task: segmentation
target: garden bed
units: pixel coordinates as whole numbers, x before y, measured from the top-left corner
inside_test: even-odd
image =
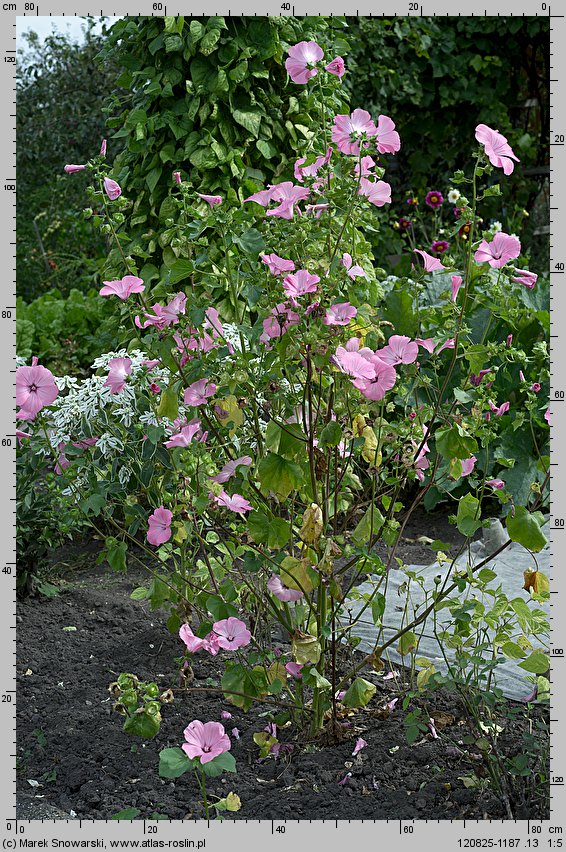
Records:
[[[72,567],[59,582],[60,593],[54,598],[28,597],[18,606],[18,787],[26,818],[50,805],[60,809],[61,817],[75,814],[80,818],[108,819],[124,809],[137,808],[139,818],[201,818],[203,813],[195,780],[190,774],[175,781],[158,777],[159,750],[182,744],[184,727],[194,719],[220,719],[221,710],[229,710],[233,717],[224,723],[228,731],[237,726],[241,739],[231,738],[238,774],[209,780],[209,794],[224,797],[231,789],[241,797],[242,809],[227,818],[320,819],[420,819],[505,818],[505,804],[481,780],[481,766],[477,771],[479,787],[466,787],[479,763],[470,760],[460,743],[468,728],[456,695],[438,692],[429,697],[427,709],[437,717],[439,738],[424,734],[411,747],[406,742],[402,698],[389,716],[380,709],[398,694],[403,677],[386,681],[370,671],[363,674],[377,684],[377,693],[366,709],[347,716],[344,740],[334,745],[296,741],[292,729],[280,729],[279,739],[294,744],[290,754],[260,762],[252,734],[266,728],[268,705],[258,705],[246,714],[224,702],[219,691],[178,692],[174,703],[163,707],[161,731],[153,740],[143,741],[122,732],[122,718],[113,712],[107,686],[122,671],[132,672],[165,688],[180,685],[174,660],[182,655],[179,640],[167,632],[164,611],[151,612],[146,604],[130,600],[132,590],[148,579],[138,568],[122,575],[95,564],[97,545],[58,553],[58,561]],[[217,688],[223,671],[220,658],[194,657],[192,689]],[[416,539],[422,533],[430,535],[431,521],[426,515],[407,529],[399,554],[408,561],[421,561],[430,555]],[[523,729],[518,723],[504,727],[499,744],[506,757],[520,752]],[[435,525],[435,535],[457,544],[455,529],[445,522]],[[534,802],[527,813],[513,813],[516,818],[547,818]],[[368,744],[355,759],[352,754],[358,736]]]

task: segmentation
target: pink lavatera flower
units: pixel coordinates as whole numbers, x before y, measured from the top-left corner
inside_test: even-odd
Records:
[[[348,325],[357,314],[357,309],[347,302],[345,303],[338,303],[330,306],[327,310],[322,323],[328,326],[343,326]]]
[[[467,459],[461,461],[462,472],[462,476],[469,476],[472,472],[477,461],[476,457],[472,455],[472,456]]]
[[[292,260],[281,258],[276,253],[267,254],[260,255],[261,259],[268,267],[270,272],[274,275],[281,275],[295,270],[295,265]]]
[[[351,756],[355,756],[365,748],[369,745],[368,744],[363,738],[358,738],[355,745],[354,749]]]
[[[448,339],[440,345],[436,351],[436,355],[440,354],[443,350],[448,349],[454,349],[455,345],[455,339]]]
[[[349,115],[336,115],[332,129],[332,141],[336,143],[340,151],[345,154],[359,155],[360,151],[360,144],[362,140],[373,137],[377,134],[377,129],[369,113],[365,110],[357,108]]]
[[[343,347],[338,347],[335,354],[332,358],[332,362],[342,371],[354,379],[364,381],[369,381],[375,377],[375,370],[371,360],[374,354],[370,349],[368,357],[359,351],[348,351],[348,349]]]
[[[288,57],[285,62],[285,67],[293,82],[299,84],[306,84],[308,80],[317,75],[318,71],[314,66],[323,59],[324,53],[321,47],[314,41],[303,41],[289,48]]]
[[[533,289],[536,283],[538,276],[534,273],[527,270],[523,270],[515,268],[514,272],[514,276],[512,278],[513,282],[521,284],[529,289]]]
[[[329,63],[325,66],[325,70],[330,73],[340,78],[344,75],[345,71],[345,64],[344,60],[341,56],[337,56]]]
[[[220,755],[229,751],[231,747],[231,742],[222,724],[214,721],[203,723],[196,719],[188,725],[184,732],[185,742],[181,747],[190,759],[199,759],[201,764],[208,763]]]
[[[401,145],[399,135],[395,128],[395,124],[390,117],[383,115],[378,116],[377,131],[375,135],[378,151],[381,153],[394,153],[400,150]]]
[[[108,363],[109,371],[108,376],[103,386],[109,387],[112,394],[117,394],[122,392],[126,384],[127,376],[131,374],[132,368],[132,362],[130,358],[113,358]]]
[[[302,671],[304,664],[300,664],[293,662],[289,662],[284,665],[287,673],[297,680],[302,679]]]
[[[290,182],[284,182],[271,188],[271,200],[278,203],[278,207],[266,210],[266,216],[275,216],[289,220],[293,218],[295,204],[308,198],[310,193],[308,188],[294,185]]]
[[[387,345],[374,353],[382,360],[389,364],[394,366],[398,364],[411,364],[418,358],[418,343],[415,341],[411,341],[409,337],[402,335],[392,335],[389,340]]]
[[[211,208],[218,205],[222,204],[223,200],[222,196],[216,195],[209,195],[198,193],[196,193],[199,198],[205,202],[210,205]]]
[[[420,265],[424,266],[424,271],[429,272],[444,269],[446,268],[440,261],[439,259],[434,257],[423,250],[415,249],[415,252],[421,256]]]
[[[279,576],[272,574],[272,575],[267,583],[267,588],[275,597],[284,602],[294,602],[299,600],[303,597],[303,593],[299,590],[291,589],[284,585]]]
[[[251,634],[244,622],[234,616],[218,621],[213,624],[213,631],[217,637],[218,645],[225,650],[236,650],[249,644],[251,639]]]
[[[179,171],[174,171],[173,174],[173,178],[175,182],[179,188],[182,184],[182,181],[181,174]]]
[[[185,405],[197,407],[207,403],[208,399],[216,393],[217,387],[214,383],[210,382],[205,378],[192,383],[184,392],[184,401]]]
[[[478,142],[484,146],[484,150],[492,165],[498,168],[502,168],[505,175],[511,174],[514,169],[514,161],[521,162],[514,153],[505,136],[484,124],[479,124],[475,130],[475,136]]]
[[[193,440],[198,440],[198,434],[201,429],[201,424],[199,420],[192,423],[184,425],[178,433],[172,435],[168,440],[164,442],[164,446],[171,449],[177,447],[185,448],[189,446]]]
[[[492,400],[489,400],[488,403],[492,412],[496,416],[501,416],[505,414],[509,411],[510,405],[509,401],[504,402],[499,406],[495,405]]]
[[[219,495],[210,494],[211,499],[220,506],[226,508],[235,513],[242,514],[242,515],[249,511],[252,511],[253,507],[242,495],[236,494],[228,495],[223,489]]]
[[[239,466],[250,466],[253,461],[251,457],[247,456],[244,456],[227,462],[216,476],[210,477],[211,481],[222,484],[228,481],[235,475],[236,471]]]
[[[361,159],[361,164],[356,164],[355,169],[355,173],[356,177],[360,177],[360,173],[362,177],[368,177],[372,175],[372,169],[376,166],[376,162],[371,156],[367,155]]]
[[[378,207],[380,207],[387,203],[391,203],[391,186],[387,182],[380,180],[376,181],[372,181],[367,178],[361,177],[358,191],[358,195],[366,197],[368,201]]]
[[[474,254],[474,258],[477,264],[487,262],[493,268],[501,268],[508,262],[517,258],[521,251],[521,245],[519,239],[515,236],[506,234],[502,232],[497,232],[490,243],[483,239]]]
[[[86,165],[69,164],[64,167],[65,173],[69,174],[73,174],[82,171],[86,169]]]
[[[430,338],[425,339],[415,338],[415,342],[424,349],[431,354],[433,353],[436,345],[434,339]]]
[[[365,277],[366,274],[362,268],[358,265],[353,265],[353,261],[351,255],[345,252],[342,257],[340,264],[346,268],[348,276],[353,280],[357,277]]]
[[[384,398],[386,392],[392,389],[396,381],[396,372],[393,366],[384,362],[379,356],[374,355],[370,362],[374,371],[374,376],[370,379],[355,379],[353,382],[354,386],[358,388],[366,398],[372,401],[378,401]]]
[[[167,305],[163,306],[157,303],[152,306],[154,313],[153,315],[147,312],[143,313],[146,318],[142,325],[138,316],[135,317],[134,322],[138,328],[145,328],[153,326],[160,330],[178,323],[180,314],[185,314],[186,308],[186,294],[181,292],[174,297]]]
[[[155,546],[159,546],[168,541],[171,537],[171,532],[172,512],[162,505],[156,508],[148,520],[148,526],[147,539],[149,543]]]
[[[312,215],[318,220],[325,211],[328,210],[330,205],[327,203],[320,203],[318,204],[312,204],[306,205],[305,211],[307,215]]]
[[[228,720],[232,718],[232,714],[228,711],[222,710],[220,716],[221,714],[221,719],[226,720]]]
[[[21,408],[17,415],[19,419],[33,420],[42,408],[54,402],[59,392],[52,373],[46,368],[38,364],[38,359],[34,355],[31,366],[21,366],[16,369],[16,402]]]
[[[547,423],[548,424],[550,425],[551,412],[550,408],[547,408],[543,416]]]
[[[120,299],[124,301],[131,295],[135,293],[142,293],[146,289],[142,279],[136,276],[130,275],[125,275],[122,279],[113,281],[105,281],[103,287],[99,290],[99,295],[104,296],[116,295]]]
[[[215,634],[209,633],[206,637],[202,638],[195,636],[191,628],[188,624],[183,624],[179,631],[179,636],[186,646],[190,653],[196,653],[204,649],[213,656],[216,656],[220,648]]]
[[[120,185],[114,180],[110,178],[105,177],[103,182],[104,190],[111,201],[115,200],[121,195],[122,191]]]
[[[253,194],[244,200],[244,204],[245,203],[252,201],[266,208],[272,200],[272,195],[274,187],[269,187],[268,189],[259,191],[259,192]]]
[[[285,277],[283,281],[283,289],[293,305],[297,305],[296,299],[308,294],[317,293],[317,285],[320,281],[320,277],[312,274],[306,270],[302,269]]]
[[[56,475],[62,475],[65,470],[69,468],[71,463],[64,453],[65,445],[65,441],[59,443],[58,448],[59,453],[58,456],[57,461],[54,467],[54,471]]]
[[[496,479],[491,479],[486,481],[486,485],[487,485],[497,490],[501,490],[505,488],[505,482],[498,478],[494,478]]]
[[[16,428],[16,436],[20,447],[22,444],[23,439],[32,437],[30,434],[22,430]]]
[[[332,155],[333,151],[332,147],[329,147],[325,156],[320,156],[316,158],[314,162],[307,166],[302,166],[306,161],[306,157],[302,157],[297,160],[294,165],[294,177],[299,183],[303,183],[305,177],[316,177],[321,167],[328,164]]]
[[[452,302],[456,303],[457,296],[460,288],[461,288],[463,281],[462,277],[458,275],[451,275],[452,291]]]

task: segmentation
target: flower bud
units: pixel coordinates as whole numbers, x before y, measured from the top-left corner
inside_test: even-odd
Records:
[[[106,156],[107,146],[107,140],[103,139],[101,144],[100,155],[104,157]]]

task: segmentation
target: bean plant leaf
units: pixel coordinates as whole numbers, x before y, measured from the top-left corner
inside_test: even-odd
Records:
[[[507,530],[511,540],[520,544],[529,550],[536,552],[541,551],[548,542],[540,527],[535,517],[523,506],[517,506],[515,510],[514,516],[510,513],[507,519]]]
[[[352,708],[359,708],[367,705],[376,691],[376,685],[360,677],[357,677],[347,691],[341,702],[346,706]]]
[[[529,672],[540,675],[544,675],[549,669],[550,665],[548,656],[540,649],[535,649],[529,656],[529,657],[517,665]]]

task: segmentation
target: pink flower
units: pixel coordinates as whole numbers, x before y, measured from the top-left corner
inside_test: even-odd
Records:
[[[281,337],[291,325],[298,325],[300,321],[299,315],[287,307],[286,303],[281,303],[272,309],[270,316],[263,320],[263,328],[264,332],[260,339],[265,343],[268,339]]]
[[[25,438],[31,438],[30,434],[22,430],[16,428],[16,435],[19,445],[22,446],[22,440]]]
[[[544,418],[549,425],[550,425],[550,421],[551,413],[550,408],[547,408],[544,414]]]
[[[368,746],[368,744],[364,739],[360,738],[358,738],[356,742],[355,747],[352,753],[352,756],[356,756],[361,750]]]
[[[253,509],[252,505],[242,496],[238,494],[228,495],[223,489],[219,496],[211,493],[211,497],[218,505],[226,508],[236,513],[243,514]]]
[[[215,395],[217,389],[216,385],[205,378],[192,383],[184,392],[184,403],[187,405],[196,407],[207,403],[207,399]]]
[[[273,574],[267,583],[267,588],[275,597],[284,602],[295,602],[303,597],[303,593],[299,590],[291,589],[284,585],[279,576]]]
[[[429,718],[428,727],[430,731],[431,735],[433,739],[438,739],[439,737],[435,727],[434,719],[433,718]]]
[[[227,462],[218,474],[214,477],[210,477],[211,481],[221,484],[226,482],[235,475],[237,467],[242,466],[248,466],[252,464],[252,458],[248,456],[244,456]]]
[[[266,211],[266,215],[279,217],[289,220],[293,218],[294,210],[294,205],[299,201],[304,200],[309,197],[309,192],[308,188],[294,185],[289,181],[271,187],[271,200],[280,204],[277,207]]]
[[[350,253],[344,253],[340,262],[340,264],[346,268],[348,276],[353,280],[357,277],[361,277],[366,275],[363,269],[358,265],[351,266],[353,262]]]
[[[217,638],[214,633],[209,633],[206,637],[202,638],[196,637],[188,624],[183,624],[179,631],[179,635],[190,653],[195,653],[201,650],[205,650],[215,657],[218,652],[220,647],[218,643]]]
[[[356,177],[360,177],[360,173],[362,177],[367,177],[373,175],[371,170],[375,167],[376,163],[371,156],[367,155],[361,159],[361,170],[360,168],[360,164],[357,164],[355,168],[355,173]]]
[[[132,293],[140,293],[144,291],[145,287],[142,279],[132,275],[125,275],[122,279],[113,281],[105,281],[103,287],[99,290],[99,295],[104,296],[116,295],[124,302]]]
[[[514,272],[514,276],[512,277],[512,281],[521,284],[529,289],[533,289],[536,283],[538,276],[534,273],[527,270],[523,270],[515,268]]]
[[[338,785],[343,786],[347,783],[347,782],[352,776],[352,772],[347,772],[343,779],[338,782]]]
[[[435,343],[433,338],[422,339],[418,338],[414,341],[431,354],[432,354],[435,348]]]
[[[380,153],[394,153],[400,150],[401,145],[399,135],[395,128],[395,124],[390,117],[383,115],[379,115],[378,120],[376,138],[377,148]]]
[[[106,139],[102,139],[100,151],[100,155],[104,157],[106,156],[107,150],[107,141]]]
[[[340,55],[335,58],[329,64],[325,66],[325,70],[330,73],[340,78],[342,77],[345,72],[345,64],[343,59]]]
[[[244,622],[232,616],[228,618],[218,621],[213,624],[213,630],[216,635],[219,646],[226,650],[235,650],[248,645],[251,639],[251,634]]]
[[[296,305],[296,299],[304,295],[314,293],[318,290],[316,285],[320,282],[319,276],[311,274],[306,270],[302,269],[285,277],[283,281],[283,287],[292,304]]]
[[[121,188],[117,182],[110,178],[106,177],[104,179],[104,189],[108,197],[111,201],[116,200],[120,196],[122,192]]]
[[[146,321],[142,324],[138,316],[136,316],[134,321],[137,327],[144,328],[153,325],[159,330],[179,322],[179,314],[185,314],[186,308],[186,294],[182,292],[176,295],[166,306],[162,306],[158,303],[153,305],[154,315],[145,312]]]
[[[296,679],[302,679],[302,672],[303,664],[299,664],[294,662],[290,662],[285,665],[285,668],[289,675]]]
[[[187,448],[201,429],[201,425],[200,421],[197,421],[183,426],[179,432],[171,436],[163,445],[168,448],[180,447]]]
[[[270,272],[274,275],[281,275],[295,270],[295,265],[293,261],[279,257],[277,254],[273,253],[268,255],[264,254],[260,256],[262,260],[268,267]]]
[[[383,361],[388,364],[393,365],[402,363],[407,364],[413,363],[418,358],[418,342],[411,342],[409,337],[402,335],[392,335],[389,340],[387,345],[375,353]]]
[[[431,251],[437,254],[442,254],[446,252],[449,247],[449,243],[445,240],[435,240],[431,245]]]
[[[171,530],[172,512],[161,505],[149,516],[147,538],[148,542],[153,545],[158,546],[168,541],[171,537]]]
[[[338,347],[335,354],[332,358],[332,362],[343,372],[355,379],[360,380],[370,380],[374,378],[375,374],[375,370],[371,360],[375,354],[370,350],[366,350],[366,354],[369,353],[368,357],[359,351],[350,351],[346,348],[342,347]]]
[[[395,698],[388,702],[387,702],[385,706],[388,711],[389,709],[389,712],[393,712],[397,703],[398,703],[399,698]]]
[[[521,251],[521,245],[519,239],[515,236],[506,234],[502,232],[497,232],[490,244],[485,240],[483,240],[474,254],[475,263],[481,263],[488,262],[492,268],[501,268],[509,261],[518,257]]]
[[[86,165],[67,164],[69,165],[65,165],[64,170],[67,174],[71,174],[76,173],[82,171],[86,169]]]
[[[305,177],[315,177],[322,166],[327,165],[330,160],[333,151],[332,147],[329,147],[326,155],[317,157],[314,162],[307,166],[302,165],[306,161],[306,157],[302,157],[297,160],[294,165],[294,173],[295,179],[301,183],[303,182]]]
[[[127,358],[113,358],[108,363],[109,371],[108,376],[103,386],[109,387],[112,394],[116,394],[121,393],[125,386],[127,376],[131,374],[132,364],[131,359]]]
[[[322,213],[328,209],[330,205],[326,203],[313,204],[306,205],[305,211],[307,215],[313,214],[317,220],[321,217]]]
[[[343,326],[348,325],[353,318],[357,315],[357,309],[347,302],[345,303],[338,303],[331,306],[327,309],[325,317],[323,319],[323,324],[328,326],[333,325]]]
[[[34,356],[31,366],[21,366],[16,369],[16,402],[21,408],[17,415],[19,419],[33,420],[42,408],[52,403],[58,395],[58,389],[52,374],[48,369],[38,364],[38,359]]]
[[[71,463],[64,454],[65,443],[64,441],[59,443],[58,447],[59,453],[56,464],[54,468],[55,475],[60,475],[69,467]]]
[[[446,268],[438,259],[433,257],[424,250],[415,249],[415,252],[420,255],[422,259],[421,262],[423,265],[426,272],[430,272]]]
[[[232,729],[231,733],[234,738],[238,740],[240,739],[240,733],[239,729],[235,727],[235,728]]]
[[[220,715],[223,720],[228,720],[232,718],[232,714],[230,712],[223,710],[222,710]]]
[[[264,207],[265,207],[270,203],[272,199],[273,187],[271,187],[266,190],[262,190],[258,192],[253,194],[244,200],[244,203],[252,201]]]
[[[494,489],[501,490],[505,487],[505,483],[503,480],[499,479],[491,479],[486,481],[486,485],[493,487]]]
[[[503,403],[499,406],[497,406],[489,399],[488,403],[492,412],[493,412],[495,416],[501,416],[507,413],[511,404],[507,401]]]
[[[332,141],[336,143],[341,153],[358,155],[360,151],[360,141],[364,138],[374,137],[378,131],[369,113],[365,110],[357,108],[349,115],[335,115],[332,131]]]
[[[212,209],[216,205],[222,204],[223,200],[222,196],[214,195],[209,195],[198,193],[196,193],[198,197],[210,205]]]
[[[448,339],[438,347],[435,354],[437,355],[441,353],[444,349],[454,349],[455,345],[455,339]]]
[[[323,59],[324,55],[323,51],[319,45],[313,41],[303,41],[289,48],[287,60],[285,62],[285,67],[293,82],[300,84],[306,84],[310,78],[316,76],[318,72],[314,65]]]
[[[205,764],[222,754],[230,750],[231,746],[230,740],[222,724],[211,721],[204,723],[196,719],[188,725],[184,731],[185,743],[181,746],[190,759],[200,758],[200,763]]]
[[[368,201],[378,207],[380,207],[387,203],[391,203],[391,187],[387,182],[379,180],[376,182],[371,181],[367,178],[361,177],[358,191],[358,195],[367,197]]]
[[[424,199],[426,204],[433,209],[436,209],[440,207],[444,201],[444,199],[441,193],[435,190],[433,190],[428,192]]]
[[[509,334],[506,339],[506,348],[510,348],[512,344],[513,336],[513,334]]]
[[[511,161],[521,162],[514,153],[507,140],[503,135],[484,124],[479,124],[475,130],[475,137],[484,147],[485,152],[492,164],[497,167],[503,169],[505,175],[511,174],[514,169],[514,163]]]
[[[471,374],[469,379],[471,384],[476,387],[480,385],[482,381],[485,376],[492,372],[492,368],[480,370],[479,374]]]
[[[182,185],[181,173],[178,171],[174,171],[173,174],[173,178],[177,185],[180,186]]]
[[[540,383],[536,382],[531,385],[530,390],[536,393],[540,392],[541,388],[541,387]]]
[[[387,391],[391,389],[395,385],[396,379],[396,372],[393,366],[384,362],[379,356],[374,355],[371,360],[371,364],[374,370],[374,376],[370,379],[355,379],[353,382],[354,386],[358,388],[366,398],[372,401],[377,401],[382,399]]]
[[[462,285],[463,281],[462,277],[457,275],[451,275],[452,289],[452,302],[456,302],[457,297],[459,289]]]
[[[469,458],[461,461],[462,472],[461,476],[469,476],[472,472],[477,461],[477,459],[474,455]]]

